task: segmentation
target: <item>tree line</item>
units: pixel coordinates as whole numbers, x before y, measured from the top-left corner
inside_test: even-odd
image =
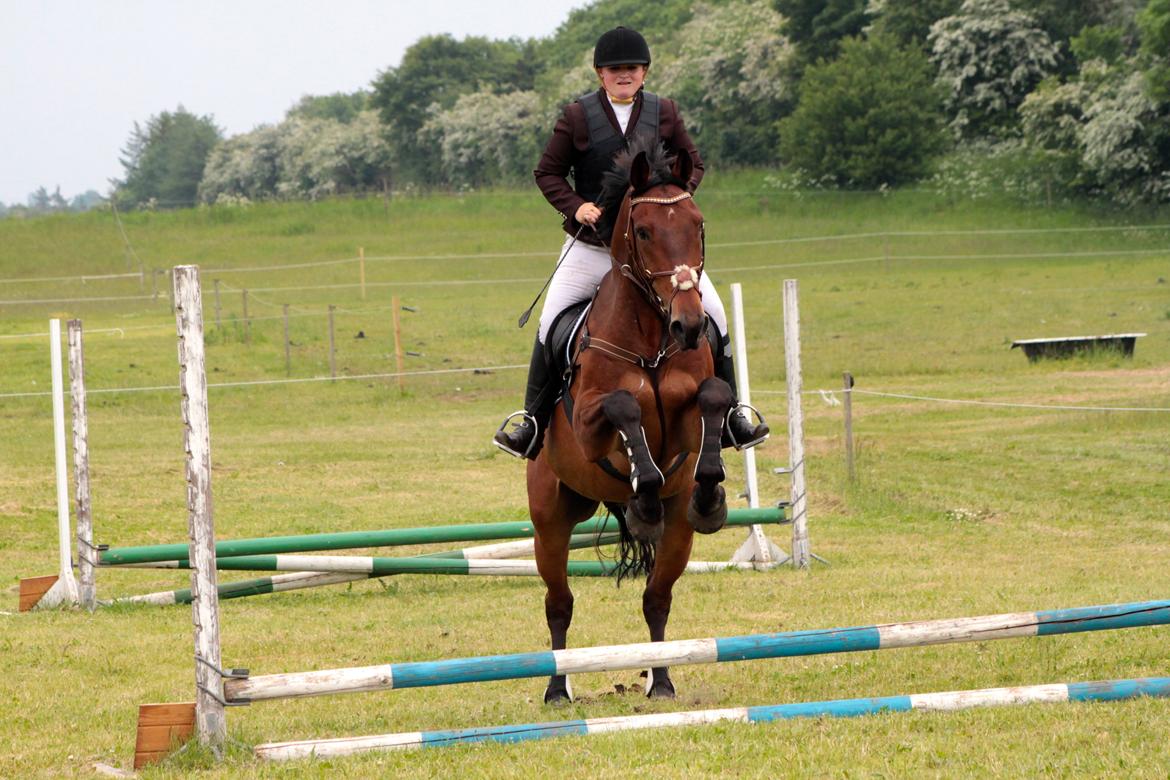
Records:
[[[401,192],[424,188],[471,188],[526,180],[563,105],[598,85],[590,63],[593,44],[600,33],[620,23],[643,31],[654,53],[646,88],[677,100],[690,131],[709,166],[769,166],[780,186],[874,188],[914,184],[959,189],[993,185],[1022,195],[1095,196],[1121,203],[1170,201],[1170,0],[660,0],[598,0],[574,11],[550,38],[496,40],[432,35],[414,42],[399,64],[376,74],[368,89],[349,94],[304,97],[281,121],[226,139],[211,116],[196,116],[180,108],[135,125],[122,159],[125,175],[113,194],[120,206],[141,207]]]

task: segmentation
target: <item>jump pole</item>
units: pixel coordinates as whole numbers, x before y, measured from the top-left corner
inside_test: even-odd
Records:
[[[827,654],[1087,632],[1170,624],[1170,600],[1163,600],[1023,613],[1010,613],[975,617],[693,640],[680,640],[480,657],[257,676],[225,682],[225,695],[229,701],[240,703],[263,700],[583,673]]]
[[[735,361],[739,400],[744,404],[751,406],[750,384],[743,308],[742,287],[741,283],[733,283],[731,287],[732,319],[734,333]],[[782,563],[789,561],[790,557],[769,540],[760,524],[750,526],[748,537],[732,557],[731,561],[750,561],[768,563],[775,561]],[[746,495],[750,508],[759,508],[759,490],[754,447],[744,451]]]
[[[404,574],[425,574],[491,576],[538,576],[536,561],[519,559],[455,559],[408,557],[274,555],[270,556],[236,556],[217,559],[216,566],[219,570],[250,571],[323,572],[364,574],[373,577]],[[610,576],[618,570],[618,563],[609,561],[571,560],[567,562],[569,576]],[[687,564],[687,573],[741,570],[765,570],[773,564],[720,561],[712,562],[692,561]],[[193,568],[187,560],[180,560],[176,568]]]
[[[1143,697],[1170,697],[1170,677],[1146,678],[986,689],[800,703],[615,717],[466,729],[414,732],[352,738],[311,740],[261,744],[252,749],[257,758],[275,761],[335,757],[380,750],[438,747],[481,742],[511,743],[563,736],[577,736],[649,728],[694,726],[720,722],[763,723],[799,718],[824,717],[853,717],[891,712],[932,711],[946,712],[972,708],[1042,703],[1123,701]]]
[[[58,574],[20,580],[19,611],[27,611],[36,608],[51,608],[64,604],[76,606],[80,599],[79,587],[73,572],[70,517],[65,436],[64,399],[60,319],[49,319],[55,471],[57,504],[59,559]]]
[[[222,600],[340,584],[374,578],[381,575],[361,573],[315,572],[299,572],[217,585],[218,597]],[[523,554],[523,550],[518,546],[526,544],[528,553],[532,552],[532,540],[468,548],[463,550],[436,553],[421,557],[473,559],[502,557],[506,554]],[[118,598],[111,601],[101,602],[102,606],[124,603],[142,603],[162,606],[191,603],[191,589],[180,589]],[[590,547],[599,544],[612,544],[617,542],[617,534],[603,534],[599,538],[589,535],[579,538],[575,535],[571,538],[570,547]],[[153,567],[166,568],[179,568],[180,561],[152,564],[130,564],[127,568]]]
[[[530,521],[489,523],[317,534],[222,541],[215,544],[216,556],[223,557],[410,545],[467,542],[532,537],[534,532]],[[187,547],[181,543],[138,547],[111,548],[102,552],[100,560],[102,565],[178,560],[187,557]],[[783,507],[768,507],[759,509],[730,509],[727,526],[746,526],[759,523],[774,524],[786,522]],[[619,523],[612,517],[595,517],[578,524],[574,533],[617,532]]]

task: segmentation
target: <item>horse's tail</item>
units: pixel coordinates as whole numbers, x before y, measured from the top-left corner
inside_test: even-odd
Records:
[[[632,535],[627,526],[625,516],[625,507],[620,504],[605,502],[606,509],[617,518],[619,527],[619,545],[615,571],[617,583],[620,587],[622,579],[644,575],[648,577],[653,569],[655,561],[655,549],[652,543],[638,540]]]

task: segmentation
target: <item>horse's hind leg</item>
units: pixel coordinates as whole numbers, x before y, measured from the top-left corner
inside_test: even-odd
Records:
[[[672,590],[675,583],[684,572],[691,553],[694,532],[683,519],[682,501],[686,498],[681,495],[668,500],[666,527],[663,537],[658,546],[654,566],[643,595],[643,612],[652,642],[664,641],[666,628],[672,604]],[[675,698],[675,689],[669,675],[669,667],[656,667],[651,670],[647,683],[647,696],[654,698]]]
[[[574,598],[568,583],[567,566],[570,539],[574,525],[592,514],[598,502],[589,500],[570,490],[560,483],[541,457],[528,465],[529,508],[535,532],[534,549],[538,572],[546,585],[545,612],[553,650],[566,649],[567,633],[572,619]],[[571,700],[571,692],[565,675],[552,675],[544,696],[545,704]]]
[[[729,385],[721,379],[711,377],[704,380],[698,389],[697,400],[703,429],[701,445],[695,472],[696,485],[687,510],[687,520],[693,528],[701,533],[712,533],[721,529],[727,520],[727,509],[724,489],[720,484],[725,478],[725,471],[721,453],[721,436],[724,420],[735,401]]]

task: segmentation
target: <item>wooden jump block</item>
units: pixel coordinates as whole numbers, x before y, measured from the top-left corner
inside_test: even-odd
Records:
[[[1132,357],[1134,350],[1136,338],[1145,336],[1145,333],[1130,333],[1077,337],[1046,338],[1017,340],[1012,342],[1011,348],[1021,347],[1030,362],[1035,362],[1043,358],[1066,358],[1074,355],[1108,351],[1120,354],[1125,357]]]
[[[173,752],[176,747],[188,741],[194,733],[195,723],[195,702],[190,703],[148,704],[140,705],[134,762],[133,766],[136,770],[148,765],[160,762]]]
[[[42,598],[58,581],[60,575],[49,575],[45,576],[21,579],[19,585],[19,612],[25,612],[30,611],[39,603]]]

